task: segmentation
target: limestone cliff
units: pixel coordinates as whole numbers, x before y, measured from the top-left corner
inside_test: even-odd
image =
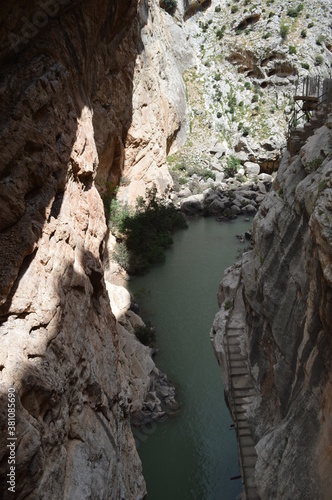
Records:
[[[154,1],[119,0],[98,0],[94,2],[79,0],[28,2],[17,0],[0,6],[1,121],[0,126],[1,161],[0,170],[0,375],[1,400],[0,497],[8,498],[7,391],[10,386],[16,389],[16,498],[82,499],[87,498],[142,499],[146,492],[140,464],[130,427],[130,412],[143,404],[154,365],[146,349],[137,345],[128,320],[125,328],[114,318],[105,284],[102,264],[106,226],[102,201],[96,187],[102,192],[117,182],[127,161],[129,175],[136,176],[140,155],[145,169],[137,176],[145,182],[158,181],[161,190],[167,181],[163,156],[176,140],[182,140],[182,122],[185,106],[181,100],[173,105],[155,89],[158,97],[151,100],[152,91],[149,86],[151,56],[146,47],[158,42],[158,32],[153,31],[153,16],[164,16],[164,27],[170,25],[170,17],[158,11]],[[167,79],[170,62],[159,57],[159,72]],[[141,129],[148,113],[149,117],[148,129]],[[156,126],[160,120],[165,124],[160,128]],[[157,74],[152,86],[156,86]]]
[[[298,155],[293,158],[285,151],[272,192],[267,195],[254,221],[253,249],[243,254],[242,262],[226,272],[219,294],[221,308],[215,319],[212,338],[219,363],[222,368],[226,394],[230,395],[230,380],[225,345],[234,326],[239,332],[239,354],[245,363],[251,388],[250,397],[241,402],[256,448],[257,456],[255,479],[258,493],[262,499],[331,499],[332,486],[331,477],[332,458],[331,365],[332,350],[331,337],[332,321],[331,310],[332,277],[331,273],[332,251],[331,228],[332,224],[332,143],[331,122],[329,121],[309,138]],[[232,414],[236,413],[236,408],[230,400]]]

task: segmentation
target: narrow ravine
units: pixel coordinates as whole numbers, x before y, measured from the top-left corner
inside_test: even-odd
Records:
[[[234,431],[230,430],[231,419],[223,397],[223,389],[220,374],[209,339],[209,333],[217,305],[216,296],[220,279],[225,269],[234,262],[238,253],[243,247],[235,236],[250,228],[250,223],[241,218],[235,221],[221,224],[210,218],[200,218],[189,223],[189,229],[175,234],[173,247],[167,251],[166,262],[154,268],[146,275],[129,282],[129,289],[134,295],[143,290],[150,292],[142,303],[141,312],[145,320],[150,320],[157,328],[157,347],[160,351],[156,360],[157,364],[177,386],[177,398],[181,405],[179,416],[145,430],[141,432],[136,440],[143,465],[143,471],[147,484],[149,500],[184,500],[188,499],[221,500],[234,500],[241,490],[241,481],[229,479],[239,474],[236,441]]]

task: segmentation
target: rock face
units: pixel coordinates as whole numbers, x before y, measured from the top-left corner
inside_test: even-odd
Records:
[[[166,155],[176,150],[184,143],[189,126],[187,114],[186,89],[181,73],[193,63],[193,54],[189,46],[184,32],[181,27],[174,22],[170,15],[158,7],[158,3],[154,0],[142,2],[139,13],[139,18],[141,33],[141,43],[140,50],[137,56],[134,74],[134,84],[132,105],[133,111],[131,123],[125,143],[125,156],[123,164],[123,173],[124,179],[120,188],[119,197],[122,201],[134,204],[138,196],[145,196],[145,190],[155,184],[161,194],[166,191],[166,187],[174,185],[166,164]]]
[[[0,61],[2,69],[0,88],[1,99],[0,232],[0,377],[1,399],[0,497],[9,498],[6,481],[8,472],[7,423],[7,390],[13,386],[16,396],[16,498],[38,499],[47,497],[51,499],[68,498],[140,499],[146,495],[145,485],[130,426],[130,412],[142,406],[149,387],[149,375],[155,368],[147,349],[137,343],[132,332],[115,320],[106,289],[102,264],[106,226],[102,201],[97,190],[106,191],[123,170],[126,145],[128,170],[135,178],[140,153],[153,167],[153,176],[145,172],[143,181],[158,180],[161,189],[165,183],[161,155],[182,137],[181,122],[185,108],[180,100],[172,106],[166,98],[150,103],[151,94],[144,92],[150,77],[149,55],[144,48],[144,37],[151,37],[158,44],[158,33],[152,30],[152,17],[157,14],[154,1],[116,0],[42,2],[18,0],[15,4],[1,5]],[[149,130],[138,131],[146,112],[150,113]],[[169,63],[165,58],[164,79],[160,85],[166,88]],[[155,132],[160,119],[165,124]],[[165,27],[169,21],[165,13]]]
[[[332,279],[331,267],[332,257],[331,225],[332,221],[332,132],[324,125],[305,144],[298,155],[292,159],[285,153],[272,191],[266,196],[255,219],[253,232],[254,248],[243,256],[242,263],[227,272],[219,293],[221,308],[215,320],[213,342],[223,375],[226,393],[229,387],[222,337],[229,334],[227,324],[234,319],[243,330],[242,351],[246,354],[248,368],[256,396],[246,408],[246,414],[256,446],[257,458],[255,478],[260,497],[278,499],[290,498],[307,499],[317,498],[328,499],[332,495],[331,466],[331,433],[332,429],[331,392],[332,318],[331,313]]]

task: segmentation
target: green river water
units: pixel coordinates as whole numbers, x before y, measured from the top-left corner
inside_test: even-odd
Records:
[[[228,429],[232,421],[223,398],[223,389],[220,371],[209,338],[209,331],[218,308],[216,295],[224,270],[235,261],[238,251],[244,245],[239,243],[235,235],[249,229],[251,224],[241,219],[221,224],[210,218],[201,218],[189,222],[189,229],[174,234],[174,244],[166,253],[166,262],[153,268],[147,275],[133,279],[128,287],[132,295],[143,289],[150,292],[140,306],[143,319],[150,320],[156,328],[159,353],[156,359],[157,366],[175,383],[177,390],[177,399],[180,404],[180,415],[141,432],[137,440],[138,451],[143,464],[143,472],[146,480],[149,500],[235,500],[241,489],[241,480],[230,480],[230,476],[237,476],[239,472],[235,432]]]

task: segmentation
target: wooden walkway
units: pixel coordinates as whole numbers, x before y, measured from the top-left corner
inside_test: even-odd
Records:
[[[226,335],[224,337],[224,346],[227,364],[229,382],[229,401],[234,421],[237,438],[239,454],[239,462],[243,486],[243,499],[250,500],[259,500],[260,498],[257,492],[254,473],[257,457],[254,442],[252,438],[246,414],[246,406],[251,403],[256,395],[251,377],[248,368],[248,363],[247,356],[243,354],[241,347],[244,341],[243,336],[243,322],[239,320],[239,316],[235,317],[231,315],[228,323]],[[238,304],[234,307],[238,308]]]
[[[313,134],[314,130],[323,125],[328,115],[332,110],[332,79],[326,79],[322,80],[318,77],[308,77],[302,79],[302,82],[298,81],[296,85],[294,100],[294,110],[289,122],[288,139],[288,149],[292,156],[298,153],[308,137]]]

